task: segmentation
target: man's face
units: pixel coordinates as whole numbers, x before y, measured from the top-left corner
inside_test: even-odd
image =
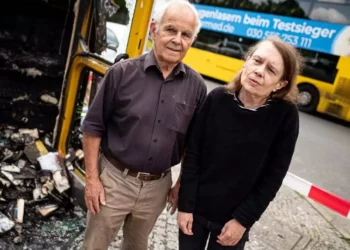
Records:
[[[194,33],[196,25],[196,19],[194,13],[188,7],[179,5],[167,10],[163,17],[162,21],[159,25],[154,22],[151,23],[151,36],[152,34],[154,52],[157,59],[164,63],[171,64],[175,64],[181,61],[184,57],[195,38]]]

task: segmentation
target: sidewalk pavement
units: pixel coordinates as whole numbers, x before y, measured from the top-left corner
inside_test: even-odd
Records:
[[[345,239],[348,239],[350,243],[350,218],[346,218],[314,201],[308,199],[311,205],[326,219],[329,223],[333,225],[333,227],[341,233]]]
[[[350,221],[337,215],[301,196],[294,191],[288,188],[283,186],[280,190],[275,199],[270,205],[259,221],[252,228],[250,234],[250,240],[246,245],[246,250],[346,250],[350,250],[350,238],[346,238],[347,228],[350,228]],[[149,247],[150,250],[174,250],[178,249],[177,239],[178,231],[175,213],[172,217],[164,210],[157,222],[153,231],[150,236]],[[117,237],[108,250],[119,250],[121,245],[122,237],[122,232],[119,232]],[[70,250],[77,250],[81,245],[83,234],[81,234],[74,242],[71,246]],[[180,169],[177,165],[173,171],[173,179],[176,180]],[[336,221],[336,227],[332,225],[332,221]]]

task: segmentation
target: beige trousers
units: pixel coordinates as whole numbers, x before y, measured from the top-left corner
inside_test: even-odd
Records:
[[[170,173],[161,179],[152,181],[141,181],[133,177],[123,175],[121,171],[116,169],[103,155],[100,160],[100,165],[101,171],[100,178],[105,190],[106,204],[105,206],[100,205],[100,213],[92,215],[89,211],[87,217],[87,225],[82,249],[87,250],[106,250],[117,235],[120,228],[123,224],[123,239],[122,250],[147,250],[148,244],[148,238],[155,224],[158,217],[165,208],[167,196],[168,192],[172,185],[172,179]]]

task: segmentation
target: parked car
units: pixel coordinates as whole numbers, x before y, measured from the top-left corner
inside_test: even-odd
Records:
[[[128,40],[128,36],[129,34],[127,26],[116,23],[111,22],[107,22],[106,27],[107,48],[101,54],[102,57],[107,60],[113,63],[117,55],[121,54],[126,52],[126,47]]]

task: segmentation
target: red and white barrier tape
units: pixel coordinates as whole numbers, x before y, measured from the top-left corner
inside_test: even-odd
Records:
[[[287,186],[301,194],[308,197],[342,215],[350,219],[350,202],[320,188],[305,180],[304,180],[297,176],[288,172],[283,182],[284,185]]]
[[[93,78],[93,73],[91,70],[89,73],[88,79],[88,83],[91,83]]]

